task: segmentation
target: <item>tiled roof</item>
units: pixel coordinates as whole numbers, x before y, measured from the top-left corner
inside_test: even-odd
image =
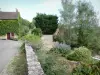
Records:
[[[1,10],[0,15],[0,20],[8,20],[12,19],[10,20],[17,19],[18,15],[18,14],[17,10],[16,12],[2,12]]]

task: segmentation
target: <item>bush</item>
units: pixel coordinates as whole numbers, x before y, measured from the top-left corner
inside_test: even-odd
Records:
[[[18,41],[18,38],[10,38],[10,40],[17,41]]]
[[[44,35],[45,34],[53,34],[56,30],[58,26],[58,17],[54,15],[53,15],[39,14],[39,12],[35,18],[34,17],[36,28],[41,28],[41,29]]]
[[[40,28],[35,28],[37,29],[33,29],[31,33],[33,34],[41,37],[42,36],[42,32]]]
[[[53,37],[53,41],[58,41],[59,43],[63,43],[65,39],[64,39],[63,35],[64,37],[64,33],[65,29],[63,25],[61,25],[61,27],[60,25],[54,34]]]
[[[60,55],[64,56],[70,52],[71,50],[71,49],[69,45],[56,43],[54,47],[54,48],[51,49],[50,52],[54,52],[58,54],[62,54]]]
[[[67,71],[68,69],[66,60],[63,59],[59,57],[60,56],[54,53],[47,53],[47,52],[43,50],[39,50],[37,51],[36,52],[36,53],[40,62],[45,74],[48,75],[65,75],[69,72]],[[63,62],[62,63],[62,61],[63,61]]]
[[[91,53],[87,48],[83,47],[78,47],[80,48],[75,48],[74,51],[71,52],[67,57],[67,59],[74,61],[78,61],[82,63],[78,64],[79,65],[75,68],[73,70],[71,75],[100,75],[100,61],[94,60],[91,55]]]
[[[100,61],[94,64],[88,65],[82,64],[74,69],[72,72],[72,75],[100,75]],[[99,65],[98,66],[98,64],[99,64]]]
[[[62,43],[58,43],[56,42],[54,46],[56,48],[60,49],[64,49],[71,50],[71,49],[70,45],[69,45]]]
[[[29,45],[30,45],[36,50],[42,46],[40,36],[35,35],[31,34],[27,34],[29,35],[24,35],[26,36],[22,37],[22,40],[26,41]]]
[[[66,75],[67,73],[67,66],[65,61],[63,59],[62,61],[64,62],[58,61],[58,59],[56,55],[49,55],[45,60],[46,63],[44,65],[45,70],[43,71],[48,75]]]
[[[55,41],[56,43],[56,41],[60,43],[63,43],[64,40],[63,39],[58,33],[57,35],[53,35],[53,41]]]
[[[29,32],[29,28],[26,26],[21,26],[19,32],[19,38],[23,37],[24,36]]]
[[[23,38],[22,36],[22,40],[32,43],[35,43],[40,41],[40,37],[36,35],[30,34],[25,35]]]
[[[88,47],[89,48],[92,50],[93,54],[100,54],[100,35],[98,33],[98,37],[94,36],[93,35],[92,41],[89,42]]]
[[[20,51],[18,52],[22,53],[26,53],[25,50],[25,43],[23,43],[20,48]]]
[[[77,43],[77,34],[75,34],[75,32],[74,28],[71,29],[71,34],[69,34],[70,32],[68,29],[69,28],[65,25],[59,25],[59,26],[56,32],[53,36],[53,41],[58,41],[60,43],[65,43],[69,45],[73,48],[73,47],[77,47],[78,46]]]
[[[55,34],[53,34],[53,41],[56,42],[57,40],[57,38]]]
[[[86,63],[91,61],[92,59],[91,53],[87,48],[83,47],[78,47],[80,48],[75,48],[74,51],[72,51],[68,56],[67,54],[67,59],[70,60],[76,61],[85,62]]]

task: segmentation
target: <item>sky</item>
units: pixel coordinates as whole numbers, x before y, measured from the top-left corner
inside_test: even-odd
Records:
[[[60,16],[59,10],[62,9],[61,0],[0,0],[0,5],[1,11],[6,11],[11,12],[16,11],[16,7],[20,13],[22,18],[29,20],[31,22],[34,17],[35,17],[37,13],[44,13],[48,14],[57,15],[59,18]],[[97,11],[99,15],[100,15],[99,11],[100,13],[100,0],[89,0],[92,4],[93,5],[95,10],[96,10],[96,13]],[[75,1],[77,0],[73,0]]]

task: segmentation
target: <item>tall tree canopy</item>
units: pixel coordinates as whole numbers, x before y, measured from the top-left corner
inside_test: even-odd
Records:
[[[79,1],[77,7],[77,11],[78,9],[77,14],[77,18],[76,16],[77,21],[78,33],[78,44],[81,46],[88,46],[88,43],[94,39],[92,38],[98,35],[95,35],[95,31],[98,25],[98,20],[96,16],[96,13],[93,8],[91,4],[87,2],[83,1],[85,2]]]
[[[60,0],[62,1],[62,5],[63,9],[60,11],[61,15],[61,20],[63,21],[61,21],[63,25],[65,25],[63,29],[62,30],[64,31],[64,35],[62,36],[64,40],[65,43],[66,41],[66,43],[71,45],[73,32],[72,29],[74,23],[75,15],[75,11],[74,13],[75,9],[75,5],[74,5],[72,0]],[[60,27],[60,29],[61,29],[61,28]],[[59,32],[59,34],[60,34],[60,33]]]
[[[28,20],[21,18],[20,21],[19,34],[20,37],[26,35],[29,31],[31,24]]]
[[[100,30],[98,18],[97,17],[97,13],[95,12],[93,7],[91,3],[84,0],[85,1],[77,1],[77,3],[75,4],[73,4],[73,0],[62,0],[62,5],[63,9],[64,10],[60,11],[62,20],[62,24],[65,26],[58,26],[60,27],[59,29],[59,33],[56,35],[58,36],[60,40],[61,41],[67,44],[69,44],[73,47],[80,46],[85,46],[89,48],[90,49],[95,50],[93,51],[99,50],[100,52],[100,46],[99,48],[100,43],[98,42],[100,42],[99,38],[100,40],[99,30]],[[63,35],[59,37],[60,36],[57,35]]]
[[[72,2],[72,0],[60,0],[62,1],[62,5],[63,9],[60,11],[61,15],[62,23],[68,26],[71,26],[73,23],[75,16],[75,12],[74,14],[75,8],[75,6]]]

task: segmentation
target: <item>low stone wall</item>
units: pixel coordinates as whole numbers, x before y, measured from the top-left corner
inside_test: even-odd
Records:
[[[27,44],[25,44],[26,54],[27,61],[28,69],[28,75],[45,75],[42,68],[41,67],[40,62],[39,62],[35,53],[31,46],[30,46]]]

